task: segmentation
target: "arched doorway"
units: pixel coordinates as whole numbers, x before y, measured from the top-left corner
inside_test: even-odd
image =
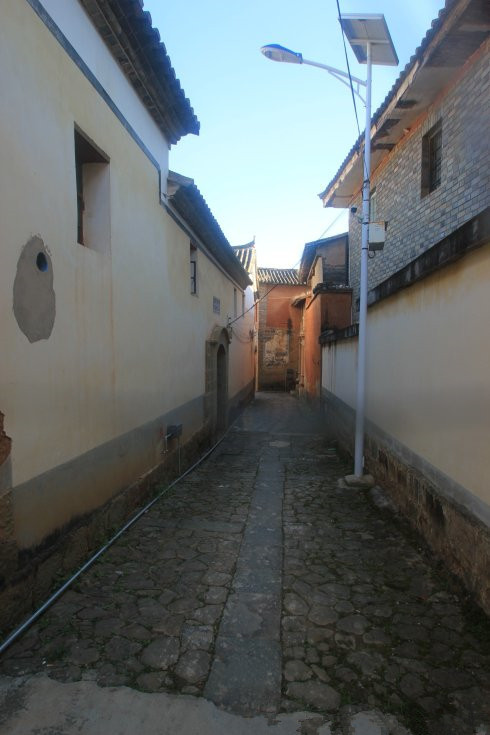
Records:
[[[213,433],[221,433],[226,429],[228,421],[228,365],[230,336],[227,329],[216,325],[206,343],[206,384],[205,407],[206,419]]]

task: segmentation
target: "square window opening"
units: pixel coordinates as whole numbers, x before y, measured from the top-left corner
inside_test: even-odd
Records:
[[[77,243],[102,253],[110,253],[110,192],[109,159],[107,155],[75,127],[74,138],[76,181],[77,207]]]

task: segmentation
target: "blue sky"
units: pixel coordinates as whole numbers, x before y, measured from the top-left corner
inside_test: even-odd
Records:
[[[278,43],[302,53],[305,58],[345,69],[345,58],[335,0],[195,0],[179,3],[145,0],[145,9],[151,12],[154,27],[158,28],[177,75],[201,123],[200,136],[185,136],[170,152],[170,168],[194,179],[231,245],[244,244],[255,236],[259,266],[296,267],[305,242],[346,230],[347,216],[340,210],[323,208],[318,195],[332,178],[358,136],[350,90],[325,72],[311,67],[270,62],[258,50],[266,43]],[[376,67],[373,71],[373,112],[379,106],[442,7],[445,0],[413,0],[409,3],[393,0],[340,0],[341,13],[384,13],[400,62],[398,68]],[[365,67],[359,65],[348,46],[351,74],[365,79]],[[358,105],[359,125],[364,128],[364,106]]]

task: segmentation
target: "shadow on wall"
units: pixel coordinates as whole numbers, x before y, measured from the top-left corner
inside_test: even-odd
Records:
[[[220,344],[217,351],[216,370],[217,383],[216,388],[216,428],[219,433],[226,429],[227,423],[228,389],[227,382],[227,354],[224,346]]]

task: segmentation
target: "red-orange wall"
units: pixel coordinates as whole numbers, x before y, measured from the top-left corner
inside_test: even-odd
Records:
[[[278,285],[273,288],[268,284],[260,284],[259,294],[262,299],[259,308],[258,372],[258,390],[283,390],[287,387],[286,380],[288,376],[288,371],[294,371],[294,378],[299,371],[299,339],[301,324],[301,309],[292,305],[292,301],[305,291],[305,286],[295,285]],[[279,338],[288,345],[288,355],[284,360],[279,359],[275,364],[266,364],[265,358],[267,347],[275,338]]]
[[[324,293],[319,293],[308,299],[304,311],[304,346],[303,369],[303,390],[309,397],[319,397],[321,392],[321,347],[319,343],[319,338],[322,331],[329,328],[335,328],[339,329],[348,326],[351,322],[351,291],[341,292],[334,290]]]
[[[300,310],[291,304],[294,299],[305,291],[305,286],[294,286],[278,285],[268,295],[266,299],[267,304],[266,319],[266,326],[271,327],[288,328],[289,325],[296,331],[299,329],[301,317]]]

